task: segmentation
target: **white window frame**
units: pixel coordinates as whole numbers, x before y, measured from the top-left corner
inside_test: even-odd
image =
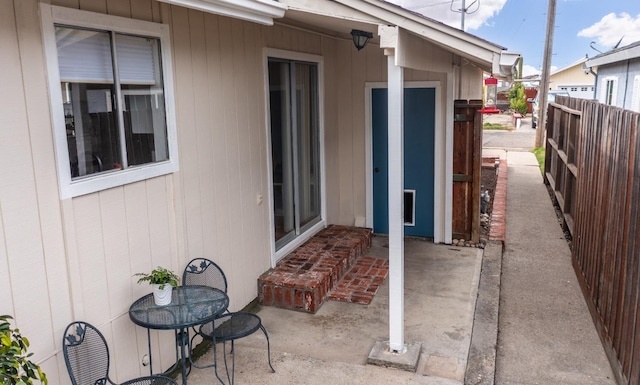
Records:
[[[631,110],[636,112],[640,112],[640,75],[635,75],[634,78],[632,92]]]
[[[41,21],[48,77],[52,124],[61,199],[67,199],[175,172],[179,170],[175,109],[170,31],[168,25],[108,15],[45,4],[41,4]],[[104,174],[97,174],[76,180],[72,180],[66,134],[62,95],[60,88],[60,80],[54,23],[77,27],[99,29],[128,34],[158,38],[161,44],[161,53],[169,160],[146,164]]]
[[[602,86],[600,102],[609,105],[616,106],[617,96],[618,78],[614,76],[609,76],[602,79]],[[608,98],[609,83],[610,81],[612,85],[611,90],[611,99]]]

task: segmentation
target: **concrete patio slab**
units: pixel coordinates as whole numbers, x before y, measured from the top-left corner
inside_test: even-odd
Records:
[[[388,340],[380,340],[375,343],[367,359],[367,364],[380,366],[399,369],[411,372],[416,372],[421,351],[421,343],[405,343],[405,351],[396,353],[391,351],[390,349]]]
[[[388,317],[388,279],[381,287],[369,305],[331,301],[326,302],[315,315],[272,307],[261,307],[258,313],[270,335],[272,360],[276,373],[271,374],[267,362],[267,346],[263,333],[257,333],[236,342],[236,384],[384,384],[395,383],[410,384],[459,385],[463,383],[469,350],[482,258],[482,249],[435,245],[428,241],[407,238],[405,242],[405,341],[421,343],[421,353],[415,373],[397,369],[366,365],[368,356],[376,341],[389,339]],[[375,235],[372,247],[364,255],[388,259],[388,238]],[[215,383],[212,369],[202,370],[194,369],[189,378],[189,384],[200,385]],[[200,358],[203,363],[212,361],[212,352]]]

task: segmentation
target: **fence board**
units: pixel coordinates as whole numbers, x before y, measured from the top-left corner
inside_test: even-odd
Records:
[[[619,384],[640,385],[640,263],[640,204],[634,204],[640,200],[640,141],[638,130],[640,114],[586,100],[558,97],[556,103],[549,104],[545,161],[545,181],[554,193],[554,200],[559,206],[563,215],[563,226],[571,232],[573,265],[592,316]]]

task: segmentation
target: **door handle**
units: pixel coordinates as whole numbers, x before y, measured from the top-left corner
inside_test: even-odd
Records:
[[[374,170],[377,174],[379,172],[379,168],[377,167],[375,167]]]

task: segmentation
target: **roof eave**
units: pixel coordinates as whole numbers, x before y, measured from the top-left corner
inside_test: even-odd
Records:
[[[595,67],[632,59],[640,58],[640,45],[636,45],[627,49],[622,49],[607,53],[602,54],[595,57],[586,61],[585,65],[588,67]]]
[[[166,3],[183,7],[235,18],[253,22],[265,25],[273,25],[273,18],[282,18],[288,6],[273,0],[158,0]]]
[[[458,55],[474,61],[480,60],[493,69],[494,59],[494,54],[498,54],[506,49],[505,48],[431,19],[421,16],[389,3],[377,0],[334,0],[344,5],[360,10],[392,25],[396,25],[422,37],[431,42],[453,52]]]

